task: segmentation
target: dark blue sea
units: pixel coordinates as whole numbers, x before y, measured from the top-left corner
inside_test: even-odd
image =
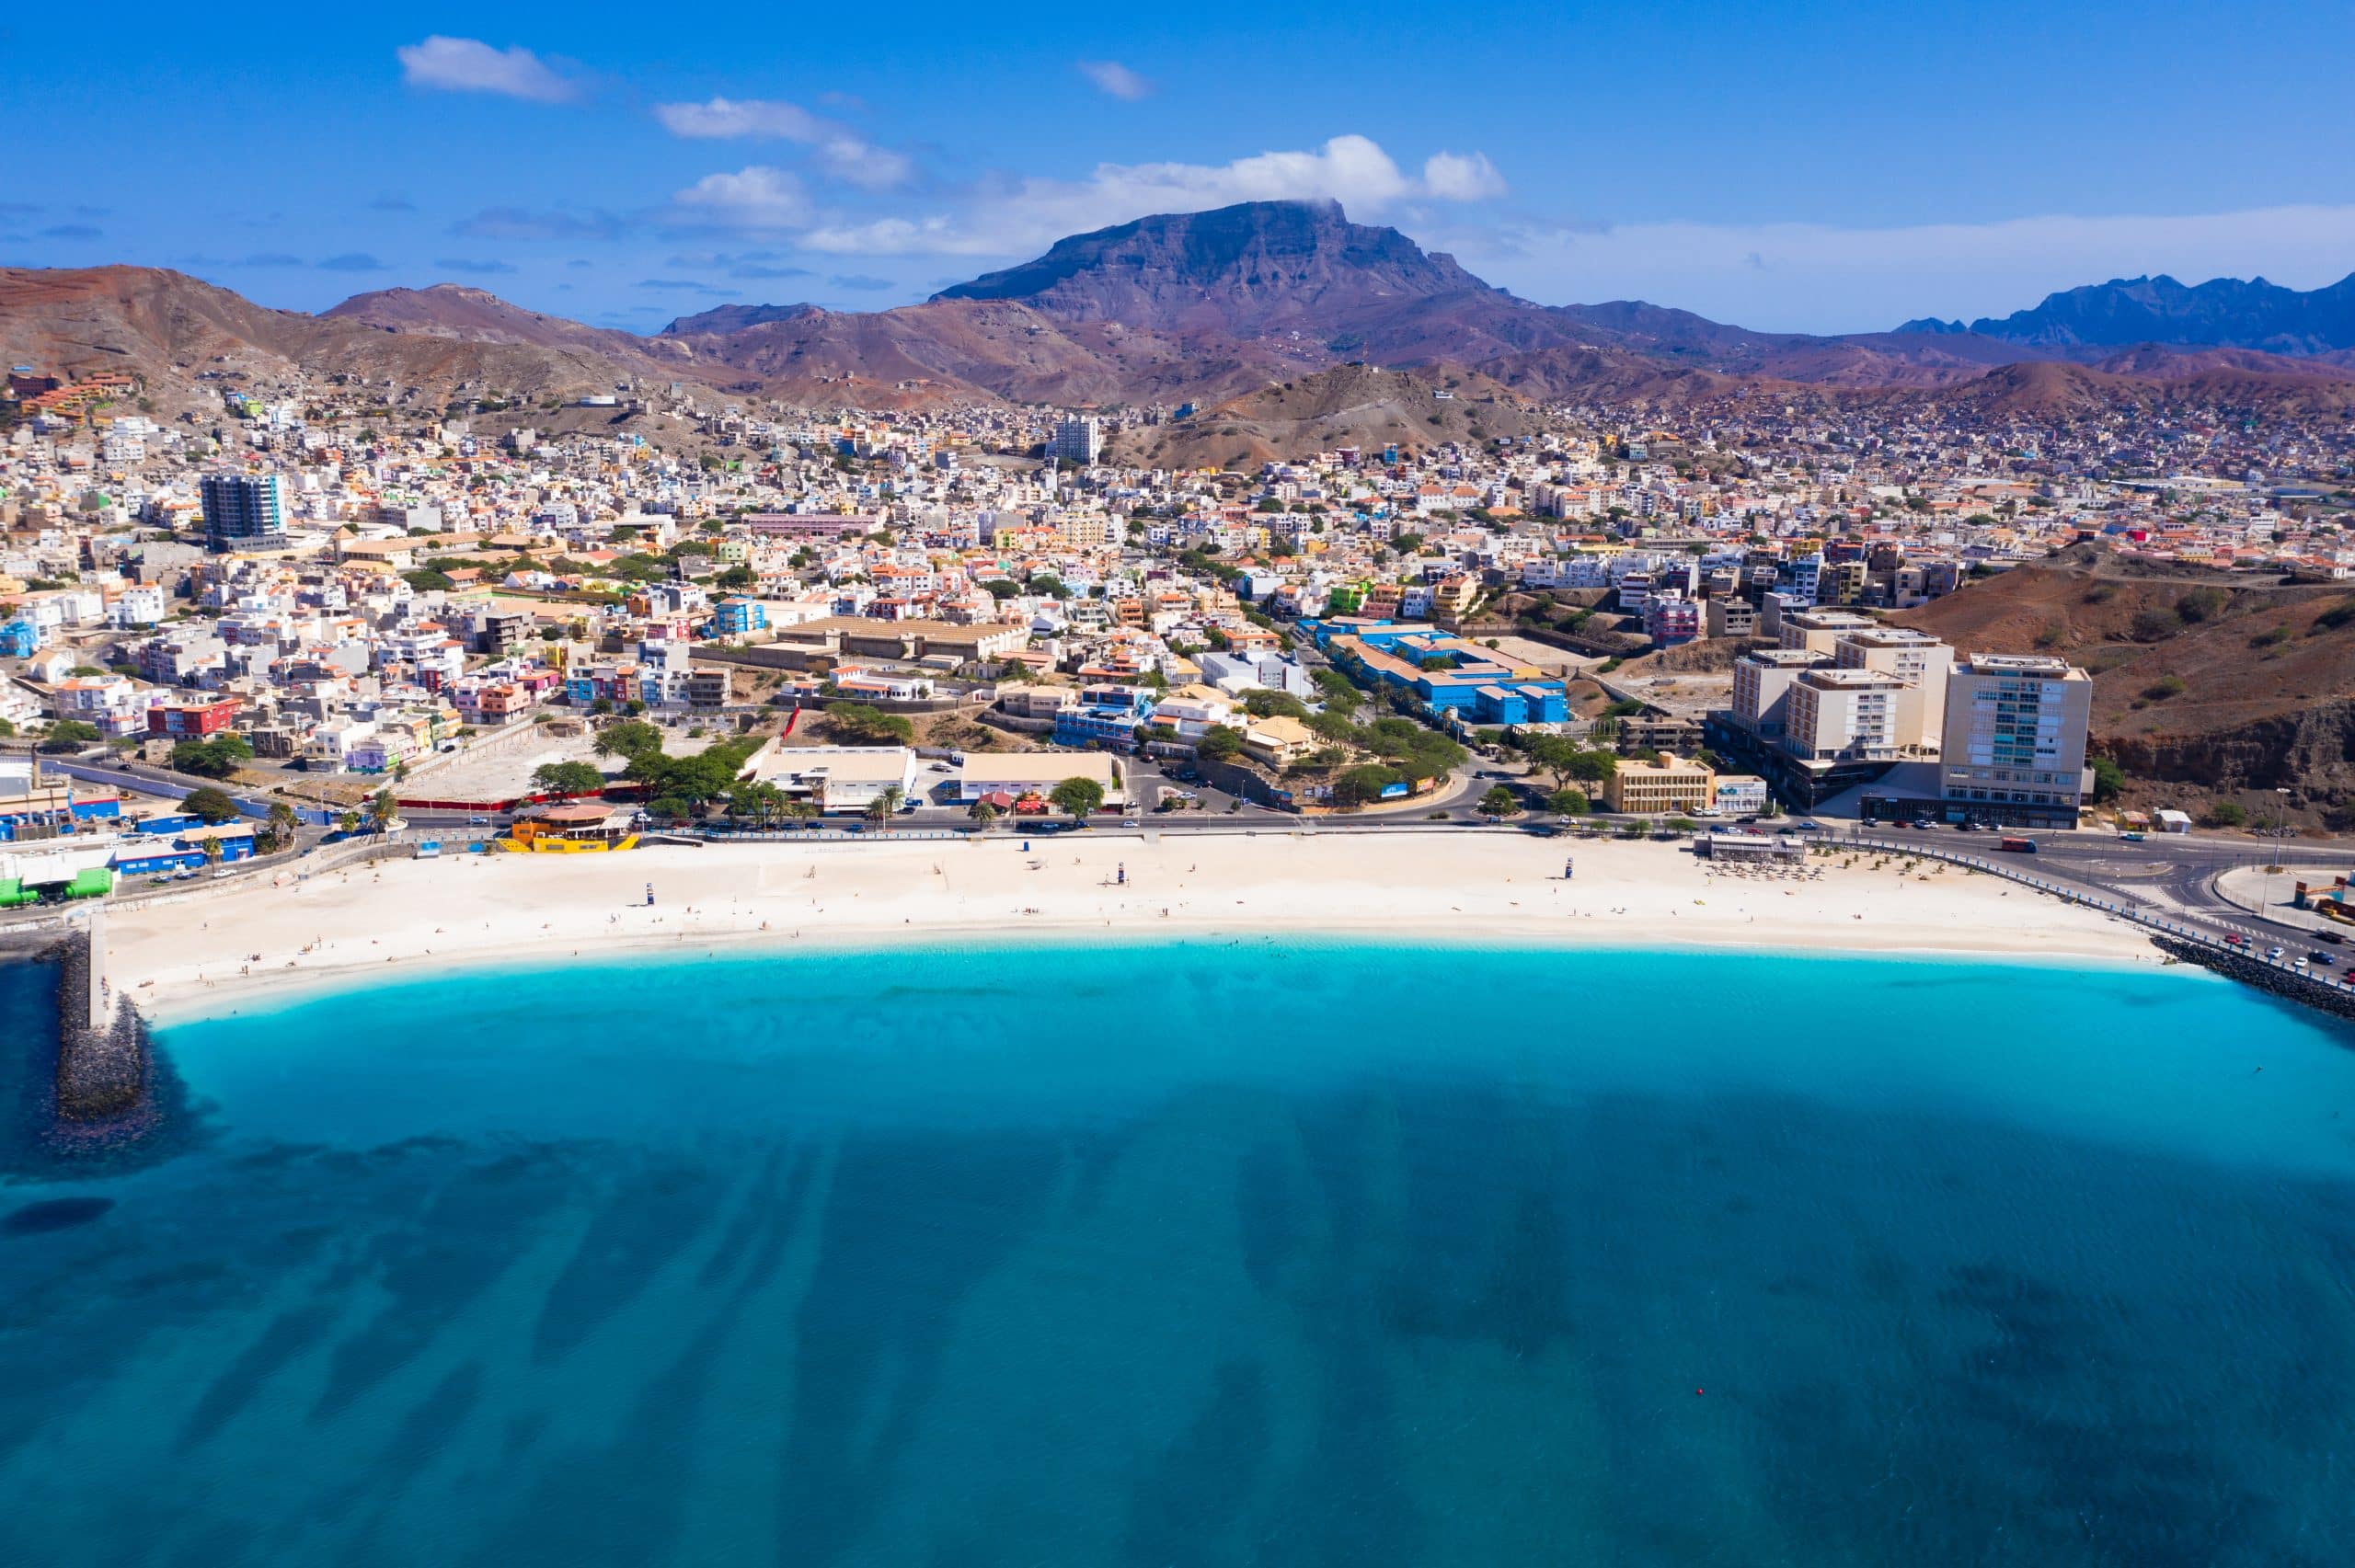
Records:
[[[1109,1565],[1238,1564],[2343,1565],[2355,1562],[2355,1052],[2342,1029],[2196,972],[1725,956],[1268,944],[1000,947],[491,970],[303,998],[167,1030],[163,1123],[132,1149],[59,1147],[36,1124],[45,977],[3,968],[0,1185],[0,1564],[75,1565]]]

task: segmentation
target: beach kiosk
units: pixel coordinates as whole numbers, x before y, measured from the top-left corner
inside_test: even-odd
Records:
[[[599,853],[634,849],[638,841],[634,811],[595,802],[572,802],[549,806],[514,821],[508,837],[498,841],[502,850],[523,853]]]

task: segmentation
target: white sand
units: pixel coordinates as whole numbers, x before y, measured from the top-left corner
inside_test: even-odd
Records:
[[[1671,845],[1538,840],[1520,833],[1142,838],[1092,832],[1037,838],[1026,855],[1017,839],[654,847],[620,854],[461,856],[357,866],[282,887],[258,886],[113,916],[109,930],[116,982],[156,1017],[213,1012],[258,990],[466,963],[603,957],[620,948],[704,950],[732,942],[790,947],[960,937],[1006,943],[1044,935],[1120,937],[1295,933],[1391,939],[1974,955],[2156,964],[2160,957],[2134,927],[1991,877],[1925,863],[1911,875],[1865,855],[1853,869],[1819,858],[1820,879],[1729,875]],[[1576,857],[1575,880],[1560,880],[1565,857]]]

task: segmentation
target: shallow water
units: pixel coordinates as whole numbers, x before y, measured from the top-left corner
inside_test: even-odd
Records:
[[[2355,1062],[2338,1028],[2202,975],[1881,961],[1253,944],[997,949],[625,964],[419,980],[171,1029],[165,1047],[191,1100],[167,1157],[141,1168],[18,1150],[0,1218],[0,1562],[130,1563],[2338,1563],[2355,1560]],[[31,993],[0,969],[0,1007]]]

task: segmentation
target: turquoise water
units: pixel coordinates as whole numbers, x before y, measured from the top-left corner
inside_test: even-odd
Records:
[[[0,1562],[54,1564],[2342,1564],[2355,1560],[2355,1055],[2338,1028],[2201,975],[1919,963],[1249,944],[936,951],[624,964],[413,981],[171,1029],[164,1046],[189,1103],[144,1162],[46,1150],[17,1128],[0,1219]],[[37,1012],[39,980],[0,968],[0,1016]]]

